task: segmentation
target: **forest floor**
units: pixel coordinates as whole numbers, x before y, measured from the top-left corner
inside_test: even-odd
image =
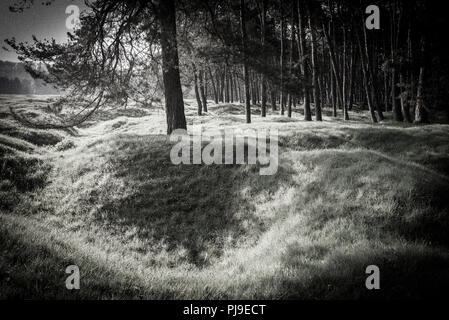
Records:
[[[102,298],[199,299],[250,298],[281,299],[426,298],[437,297],[447,292],[449,282],[449,126],[439,124],[420,126],[398,124],[388,120],[378,124],[371,124],[366,112],[350,112],[352,122],[331,118],[327,111],[322,123],[303,121],[300,113],[295,112],[292,119],[271,113],[263,120],[254,106],[253,124],[246,125],[243,106],[235,104],[209,105],[210,112],[200,117],[195,115],[196,104],[191,100],[186,101],[186,111],[189,128],[200,123],[208,131],[227,128],[279,128],[279,170],[274,176],[261,176],[256,165],[172,165],[169,155],[172,144],[165,135],[165,119],[162,110],[132,108],[103,110],[82,126],[73,130],[39,130],[26,128],[10,117],[9,106],[33,119],[53,117],[47,106],[55,97],[0,96],[0,159],[1,171],[0,194],[0,298]],[[80,267],[82,289],[69,291],[65,287],[65,268],[73,264]],[[380,290],[367,290],[365,267],[376,264],[380,269]]]

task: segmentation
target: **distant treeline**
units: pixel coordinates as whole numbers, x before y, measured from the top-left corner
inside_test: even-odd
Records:
[[[42,95],[49,94],[58,94],[58,90],[55,89],[51,86],[45,84],[43,80],[38,79],[34,79],[25,69],[24,64],[20,62],[0,61],[0,94],[33,94]]]
[[[0,77],[0,94],[32,94],[34,90],[33,89],[31,85],[31,82],[27,80],[21,80],[17,78],[11,79],[6,78],[4,77]]]

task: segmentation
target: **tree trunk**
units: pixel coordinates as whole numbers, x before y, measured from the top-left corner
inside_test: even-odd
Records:
[[[205,92],[204,75],[204,71],[201,69],[200,68],[199,74],[199,78],[200,90],[202,102],[204,112],[207,112],[207,100]]]
[[[267,0],[262,0],[261,5],[262,3],[261,14],[261,42],[263,50],[265,50],[266,34],[266,18],[267,4]],[[262,73],[261,86],[261,116],[266,118],[267,91],[267,84],[266,77],[264,73]]]
[[[203,108],[201,99],[198,87],[198,79],[196,67],[197,66],[193,65],[194,79],[194,88],[197,105],[198,115],[202,116],[202,110]]]
[[[343,27],[343,49],[342,70],[342,103],[344,119],[345,121],[349,120],[349,117],[347,105],[347,89],[346,91],[347,85],[346,67],[347,51],[347,40],[346,29],[347,28]]]
[[[208,67],[208,70],[212,85],[213,92],[214,96],[214,100],[215,104],[218,104],[218,95],[217,88],[215,83],[214,78],[211,71],[210,67]]]
[[[186,129],[186,122],[184,108],[183,96],[180,78],[179,67],[179,62],[176,29],[176,15],[175,0],[166,0],[160,2],[159,7],[158,17],[161,29],[160,40],[162,55],[163,81],[164,85],[165,107],[167,123],[167,133],[170,134],[177,129]]]
[[[403,117],[406,122],[410,123],[412,122],[410,114],[410,108],[408,100],[408,92],[406,87],[405,89],[405,80],[403,75],[401,72],[400,77],[400,81],[402,89],[401,91],[402,91],[400,95],[401,111],[402,111]]]
[[[376,123],[377,121],[376,114],[375,116],[373,105],[371,93],[369,89],[369,85],[368,74],[367,66],[365,60],[365,55],[360,37],[357,31],[356,30],[357,39],[360,55],[362,69],[363,79],[363,85],[365,92],[366,98],[372,121],[372,122]],[[364,28],[364,26],[361,27]]]
[[[391,90],[392,108],[395,121],[403,121],[402,113],[400,108],[397,102],[397,89],[396,84],[397,86],[396,55],[396,51],[397,39],[399,32],[400,21],[398,21],[396,25],[396,18],[395,20],[397,8],[395,8],[393,12],[390,12],[391,16],[391,27],[390,25],[391,32],[390,36],[391,44],[391,58],[392,62],[391,79]],[[394,7],[397,7],[396,3]]]
[[[312,70],[313,96],[314,94],[315,111],[316,121],[322,121],[321,99],[319,90],[318,79],[318,69],[316,47],[316,38],[315,31],[312,27],[311,17],[309,13],[309,26],[311,38],[311,54]]]
[[[380,121],[384,120],[384,117],[379,105],[378,97],[377,92],[378,92],[377,87],[377,83],[375,75],[373,69],[373,63],[371,63],[371,58],[369,52],[370,52],[369,48],[368,39],[367,35],[366,28],[362,28],[363,32],[364,40],[364,51],[366,59],[366,68],[368,80],[368,84],[370,89],[371,96],[371,100],[373,104],[374,109],[377,111],[378,115]],[[362,21],[363,23],[363,18]]]
[[[280,24],[281,32],[280,47],[281,45],[280,54],[280,114],[283,115],[285,114],[284,95],[284,23],[283,2],[284,1],[280,0]]]
[[[310,104],[310,95],[309,90],[310,86],[309,77],[305,39],[305,32],[303,24],[304,20],[304,16],[301,7],[301,1],[297,0],[298,20],[298,35],[301,52],[300,56],[301,64],[301,69],[303,77],[304,99],[304,116],[306,121],[311,121],[312,119]]]
[[[348,99],[347,110],[352,110],[353,104],[354,92],[354,88],[355,80],[354,82],[355,72],[355,51],[353,43],[351,46],[351,51],[350,68],[349,75],[350,73],[349,84],[349,88]]]
[[[342,99],[343,93],[342,82],[339,68],[338,66],[336,54],[334,48],[334,41],[330,39],[330,38],[327,31],[326,30],[324,23],[323,24],[323,32],[329,48],[329,52],[331,63],[332,69],[334,74],[335,86],[337,93],[337,101],[341,106],[343,103],[343,97]]]
[[[417,88],[417,92],[415,112],[415,116],[414,123],[424,123],[428,121],[427,117],[427,113],[425,109],[423,96],[424,86],[425,65],[425,61],[424,57],[425,53],[425,38],[423,35],[421,42],[421,65],[420,67]]]
[[[271,94],[271,105],[272,111],[276,111],[277,110],[276,101],[276,92],[274,88],[271,88],[270,92]]]
[[[290,77],[292,75],[293,59],[293,53],[295,38],[294,17],[294,11],[292,7],[290,20],[291,30],[290,36],[291,36],[290,42],[289,63],[289,73]],[[292,116],[292,102],[293,104],[292,98],[292,94],[288,92],[288,107],[287,114],[290,119]]]
[[[244,0],[240,0],[240,15],[241,37],[241,41],[243,57],[243,65],[244,81],[245,101],[246,123],[251,123],[251,107],[250,103],[249,82],[249,78],[247,62],[246,49],[247,38],[245,20],[245,5]]]

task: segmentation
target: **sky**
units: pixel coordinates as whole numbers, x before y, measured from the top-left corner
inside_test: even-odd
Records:
[[[32,35],[34,35],[39,39],[47,38],[49,39],[54,38],[59,42],[65,42],[67,39],[67,32],[72,30],[67,29],[66,24],[66,20],[70,15],[65,13],[66,9],[69,5],[77,5],[82,11],[85,7],[84,0],[56,0],[49,6],[40,4],[45,0],[35,0],[33,6],[21,13],[14,13],[9,11],[9,7],[18,0],[0,0],[0,60],[14,61],[18,61],[17,56],[14,52],[7,52],[2,47],[9,47],[3,40],[14,37],[19,41],[32,41]]]

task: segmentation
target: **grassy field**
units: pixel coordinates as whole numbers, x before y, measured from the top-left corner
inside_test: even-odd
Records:
[[[171,144],[165,135],[165,120],[163,111],[132,108],[102,111],[81,127],[69,131],[27,129],[10,117],[9,106],[33,119],[56,117],[48,106],[53,97],[0,96],[0,162],[2,166],[0,189],[0,298],[181,299],[342,299],[430,298],[445,295],[449,281],[449,125],[410,126],[389,121],[371,125],[367,113],[350,112],[352,121],[346,122],[325,116],[322,123],[304,121],[298,112],[290,119],[271,113],[264,120],[255,114],[252,125],[245,124],[243,105],[209,105],[210,112],[201,117],[195,115],[196,104],[192,101],[185,101],[189,130],[200,123],[209,132],[229,128],[278,128],[280,132],[279,169],[275,176],[260,176],[256,165],[172,165],[169,157]],[[379,266],[381,273],[381,290],[370,291],[365,288],[365,267],[372,264]],[[70,291],[65,288],[65,268],[73,263],[81,269],[81,289]]]

